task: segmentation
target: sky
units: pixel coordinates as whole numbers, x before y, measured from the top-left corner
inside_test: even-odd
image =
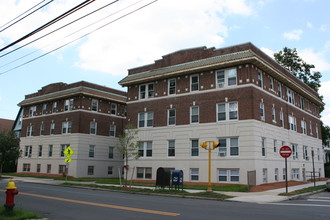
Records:
[[[314,70],[322,73],[320,93],[324,97],[325,107],[321,119],[326,125],[330,125],[330,23],[330,0],[165,0],[119,0],[99,11],[90,13],[112,1],[106,0],[96,0],[80,10],[10,47],[0,52],[0,118],[15,120],[19,109],[17,104],[24,100],[25,95],[37,92],[42,87],[56,82],[73,83],[82,80],[125,91],[127,90],[117,83],[127,75],[128,69],[152,63],[165,55],[179,50],[203,46],[219,48],[250,42],[271,56],[285,47],[296,48],[299,56],[308,63],[316,65]],[[0,49],[28,34],[84,1],[82,0],[0,0]],[[29,15],[36,7],[24,14],[22,14],[40,2],[39,6],[51,2],[41,9]],[[77,18],[92,13],[82,19]]]

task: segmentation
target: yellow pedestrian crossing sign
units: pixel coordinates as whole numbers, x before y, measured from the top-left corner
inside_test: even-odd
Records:
[[[64,162],[69,163],[73,162],[72,161],[72,159],[70,158],[66,158],[64,161]]]
[[[64,151],[65,156],[69,158],[74,154],[74,152],[70,146],[68,146]]]

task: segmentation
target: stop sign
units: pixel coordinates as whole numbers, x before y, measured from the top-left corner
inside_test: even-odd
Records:
[[[280,149],[279,154],[280,152],[280,154],[283,158],[287,158],[291,156],[292,152],[291,148],[288,146],[282,146]]]

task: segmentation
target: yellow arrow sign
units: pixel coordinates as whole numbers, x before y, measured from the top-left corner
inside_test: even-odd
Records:
[[[73,162],[72,161],[72,159],[70,158],[66,158],[64,161],[64,162],[69,163]]]
[[[70,157],[74,154],[74,152],[70,146],[69,146],[64,150],[64,154],[67,155],[65,156],[69,158]]]

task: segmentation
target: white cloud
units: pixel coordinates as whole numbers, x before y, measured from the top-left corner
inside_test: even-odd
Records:
[[[296,29],[289,32],[286,32],[282,34],[283,37],[289,40],[300,40],[301,35],[303,34],[303,30],[300,29]]]
[[[307,22],[306,25],[308,28],[312,29],[313,27],[313,26],[311,22]]]
[[[246,4],[244,0],[237,1],[225,0],[227,1],[208,0],[202,1],[178,0],[167,0],[165,1],[159,1],[137,13],[121,20],[111,25],[106,29],[98,32],[89,37],[88,40],[79,47],[79,52],[80,60],[76,62],[76,65],[82,68],[110,73],[116,75],[127,75],[126,69],[151,63],[156,59],[160,59],[162,55],[186,48],[201,46],[214,46],[218,47],[223,44],[228,34],[229,27],[225,24],[224,15],[237,14],[244,16],[252,14],[252,9]]]
[[[326,125],[330,126],[330,88],[330,81],[326,81],[321,83],[321,88],[320,86],[319,92],[323,97],[324,98],[323,100],[325,104],[325,108],[323,112],[322,111],[322,115],[321,119]]]
[[[324,24],[320,26],[319,30],[323,32],[324,32],[328,31],[329,27],[328,29],[328,25]]]
[[[271,49],[263,47],[259,48],[270,57],[273,58],[274,58],[274,51],[271,50]]]
[[[298,53],[305,62],[312,64],[314,64],[315,68],[313,71],[320,71],[321,73],[324,71],[330,71],[330,64],[326,56],[323,52],[315,52],[314,49],[310,48],[305,48],[307,49],[299,50]]]

